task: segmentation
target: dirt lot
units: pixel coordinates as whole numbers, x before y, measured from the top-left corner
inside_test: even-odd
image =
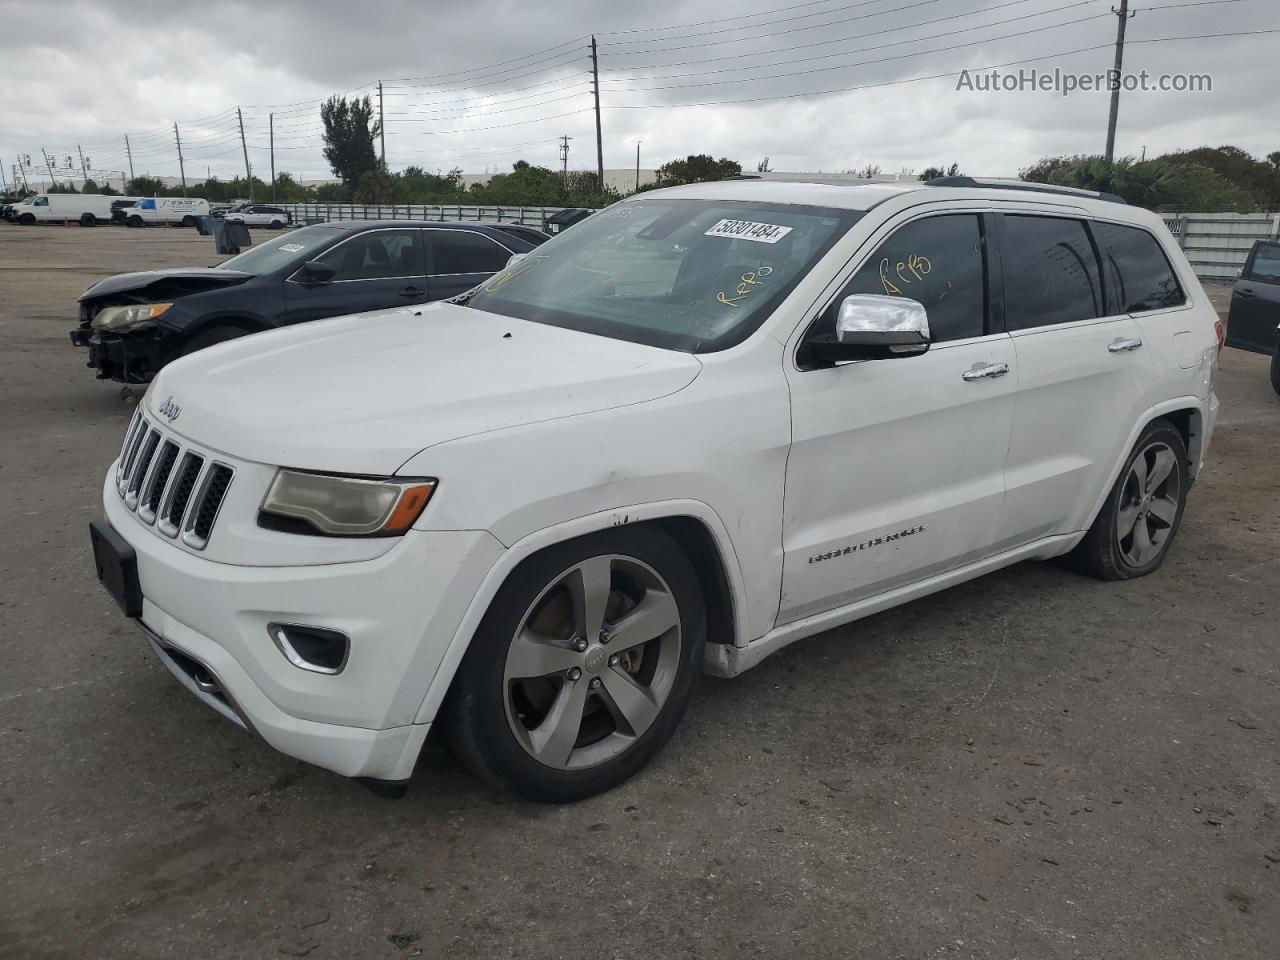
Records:
[[[210,239],[174,230],[19,228],[0,223],[0,913],[0,956],[8,957],[634,957],[1275,958],[1280,940],[1280,591],[1280,406],[1267,381],[1265,358],[1227,350],[1222,365],[1223,419],[1170,560],[1156,576],[1123,585],[1092,582],[1052,565],[1026,564],[790,648],[737,681],[705,680],[683,729],[648,771],[614,793],[563,809],[532,806],[479,788],[430,745],[406,800],[382,801],[354,784],[276,754],[187,695],[94,581],[85,525],[99,513],[99,483],[132,409],[114,386],[96,382],[67,338],[76,296],[96,277],[125,270],[212,262]]]

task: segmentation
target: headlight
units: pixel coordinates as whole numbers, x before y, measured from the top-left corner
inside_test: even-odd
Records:
[[[110,307],[104,308],[93,318],[92,325],[94,329],[105,331],[122,331],[130,328],[135,329],[144,328],[172,307],[172,302]]]
[[[404,534],[421,514],[436,486],[436,480],[370,480],[279,470],[261,506],[261,514],[301,521],[311,526],[316,533],[333,536],[395,536]]]

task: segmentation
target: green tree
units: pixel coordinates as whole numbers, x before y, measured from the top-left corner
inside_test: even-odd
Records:
[[[722,180],[742,173],[742,168],[738,162],[723,158],[716,160],[709,154],[701,154],[671,161],[657,168],[654,187],[665,187],[683,184]]]
[[[1187,160],[1185,154],[1173,154],[1138,162],[1131,157],[1118,158],[1110,162],[1100,155],[1078,155],[1045,158],[1019,172],[1023,180],[1118,194],[1129,203],[1164,212],[1183,210],[1219,211],[1248,211],[1255,208],[1255,201],[1247,190],[1235,184],[1207,165]]]
[[[128,183],[128,195],[142,197],[163,196],[167,195],[164,185],[160,179],[143,175],[132,179]]]
[[[954,162],[948,168],[930,166],[920,173],[920,181],[926,181],[942,177],[950,177],[961,176],[959,164]]]
[[[334,95],[321,106],[321,117],[324,127],[323,137],[324,143],[323,154],[332,171],[349,190],[355,190],[364,176],[380,165],[373,143],[381,131],[381,123],[375,119],[370,97],[347,99]]]

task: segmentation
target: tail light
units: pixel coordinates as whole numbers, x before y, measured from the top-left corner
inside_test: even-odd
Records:
[[[1224,346],[1227,327],[1226,322],[1219,318],[1215,323],[1215,332],[1218,344],[1219,354]]]

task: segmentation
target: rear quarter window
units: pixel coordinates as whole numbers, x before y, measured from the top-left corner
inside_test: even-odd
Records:
[[[1165,254],[1156,238],[1144,229],[1109,223],[1096,222],[1092,224],[1103,262],[1109,313],[1134,313],[1175,307],[1186,303],[1186,296]]]

